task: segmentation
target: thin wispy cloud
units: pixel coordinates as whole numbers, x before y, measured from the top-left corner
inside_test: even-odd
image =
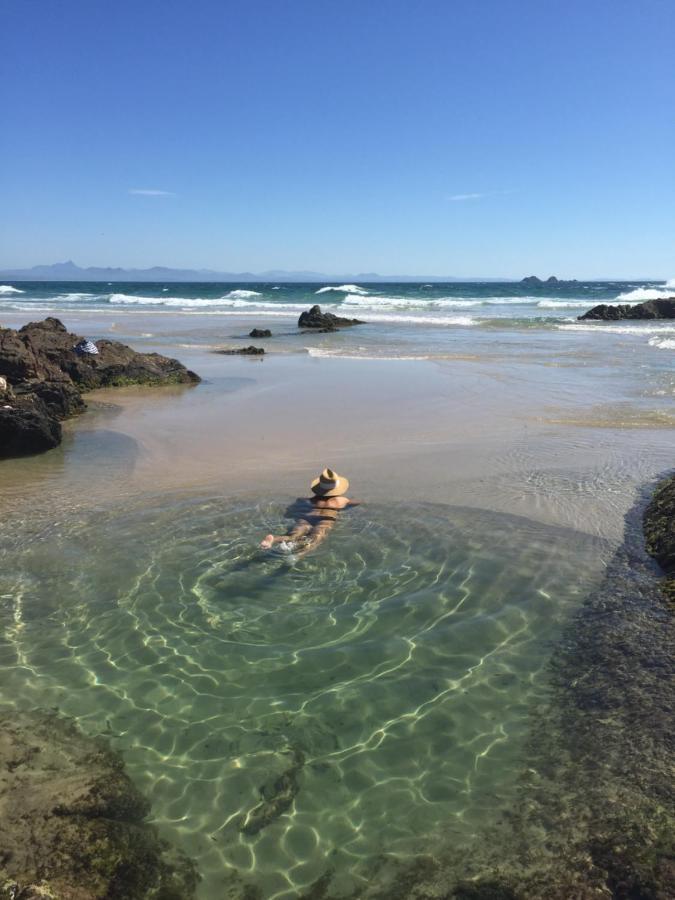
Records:
[[[173,192],[161,190],[153,189],[130,189],[128,194],[135,195],[145,196],[152,197],[159,197],[176,196]]]
[[[498,191],[477,192],[467,193],[462,193],[451,195],[446,199],[452,201],[465,201],[482,199],[488,197],[502,195],[512,194],[513,190],[500,190]]]

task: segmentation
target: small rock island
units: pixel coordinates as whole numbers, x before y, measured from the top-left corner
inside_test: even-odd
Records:
[[[520,283],[532,287],[539,287],[549,285],[557,285],[574,284],[578,283],[577,279],[573,279],[569,280],[559,279],[555,276],[551,276],[544,280],[535,275],[531,275],[522,279]]]
[[[299,328],[326,331],[336,331],[338,329],[366,323],[355,318],[349,318],[337,316],[331,313],[323,312],[319,305],[314,305],[307,311],[302,312],[297,323]]]
[[[81,394],[99,387],[132,385],[197,384],[202,379],[176,360],[156,353],[139,353],[117,341],[101,340],[94,343],[68,331],[61,321],[50,316],[41,322],[31,322],[20,329],[0,328],[0,458],[15,457],[47,451],[62,442],[61,421],[85,411],[86,406]]]

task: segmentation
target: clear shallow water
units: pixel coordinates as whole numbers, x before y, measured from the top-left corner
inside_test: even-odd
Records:
[[[68,508],[60,521],[3,523],[0,567],[2,699],[23,706],[54,706],[78,719],[88,732],[105,732],[123,752],[133,779],[149,794],[161,830],[195,858],[204,878],[200,897],[216,900],[234,876],[261,888],[264,897],[294,898],[332,867],[334,893],[363,886],[386,853],[402,860],[415,853],[468,843],[507,806],[525,759],[523,743],[531,710],[546,697],[543,670],[561,626],[602,575],[607,544],[576,532],[497,513],[431,504],[366,505],[344,517],[325,546],[295,567],[255,551],[261,534],[284,524],[284,505],[231,504],[219,498],[144,497],[132,505]]]

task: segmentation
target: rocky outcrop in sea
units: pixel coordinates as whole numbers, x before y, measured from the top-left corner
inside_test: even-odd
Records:
[[[629,304],[621,304],[615,305],[599,304],[577,318],[580,320],[594,320],[613,321],[626,319],[633,320],[668,319],[675,318],[675,296],[673,298],[650,300],[635,305]]]
[[[50,317],[43,321],[30,323],[18,330],[0,327],[0,459],[43,452],[57,446],[61,440],[61,421],[84,411],[86,406],[81,393],[100,387],[129,385],[196,384],[201,379],[176,360],[156,353],[138,353],[122,343],[106,340],[93,343],[68,331],[58,319]]]
[[[331,313],[322,312],[320,305],[314,305],[307,311],[302,312],[297,323],[299,328],[318,329],[330,331],[365,323],[360,320],[353,318],[348,318],[337,316]]]
[[[565,280],[559,279],[555,276],[551,276],[546,279],[542,279],[535,275],[531,275],[523,278],[520,283],[527,286],[534,287],[539,287],[549,285],[555,285],[574,284],[578,283],[577,279]]]
[[[37,900],[42,897],[63,900],[99,900],[117,898],[128,900],[192,900],[199,878],[192,862],[158,836],[156,829],[145,821],[151,806],[126,775],[121,758],[101,739],[84,736],[72,721],[50,712],[21,712],[4,707],[0,713],[0,897],[15,900]]]

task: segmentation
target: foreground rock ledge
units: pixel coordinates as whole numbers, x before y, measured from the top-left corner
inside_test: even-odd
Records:
[[[83,337],[69,332],[58,319],[50,317],[43,321],[30,323],[18,330],[0,328],[0,459],[43,452],[57,446],[61,440],[61,420],[82,412],[87,408],[81,393],[100,387],[129,385],[196,384],[201,379],[176,360],[156,353],[138,353],[122,343],[106,340],[97,341],[98,355],[80,355],[73,350]]]
[[[198,879],[193,863],[158,837],[155,828],[144,821],[150,806],[125,773],[121,758],[101,739],[85,737],[72,722],[53,713],[19,712],[2,708],[0,718],[0,897],[27,900],[50,897],[59,900],[98,900],[102,898],[138,900],[192,900]]]

